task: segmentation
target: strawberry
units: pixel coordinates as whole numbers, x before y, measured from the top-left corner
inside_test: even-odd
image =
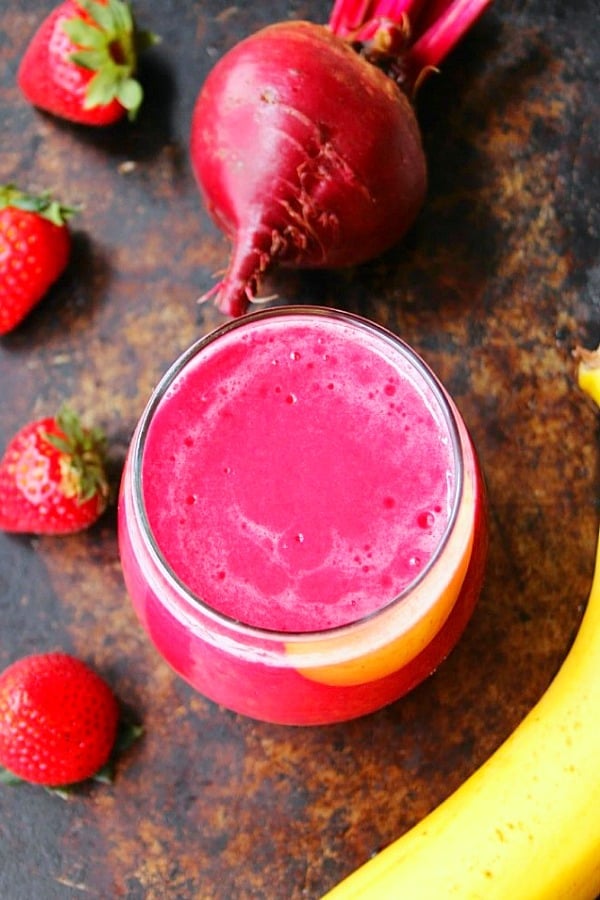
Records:
[[[0,462],[0,530],[44,534],[66,534],[81,530],[91,525],[106,508],[108,496],[108,486],[104,468],[106,442],[103,434],[97,429],[83,429],[75,412],[65,407],[54,417],[43,418],[25,425],[10,441]]]
[[[71,246],[71,236],[66,222],[74,210],[62,206],[48,195],[34,196],[21,191],[13,185],[0,185],[0,335],[12,330],[44,296],[50,286],[62,273],[68,262]]]
[[[39,784],[54,786],[68,785],[93,777],[107,763],[116,740],[119,720],[119,707],[113,692],[102,678],[81,660],[62,652],[50,652],[25,657],[11,664],[0,676],[0,764],[17,778]]]
[[[25,97],[35,106],[62,118],[85,125],[102,126],[116,122],[127,113],[130,119],[134,119],[143,98],[142,89],[135,76],[139,51],[156,42],[155,35],[138,30],[129,4],[123,0],[64,0],[42,22],[26,50],[17,72],[17,81]]]

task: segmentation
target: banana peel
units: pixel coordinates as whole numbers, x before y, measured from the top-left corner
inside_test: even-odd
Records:
[[[330,891],[322,900],[491,900],[595,900],[600,897],[600,540],[599,536],[590,596],[576,637],[561,668],[538,703],[488,761],[427,817]],[[600,407],[600,347],[594,351],[577,349],[578,384]]]

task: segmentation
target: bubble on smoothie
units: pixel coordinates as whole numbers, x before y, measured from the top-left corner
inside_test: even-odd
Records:
[[[436,520],[436,517],[434,513],[428,510],[420,512],[417,516],[417,523],[419,527],[425,530],[429,530],[433,528]]]
[[[179,391],[184,384],[186,379],[182,377],[181,378],[174,380],[165,391],[165,399],[172,399]]]

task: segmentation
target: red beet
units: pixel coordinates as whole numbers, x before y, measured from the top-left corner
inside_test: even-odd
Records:
[[[275,264],[303,267],[337,267],[355,265],[381,254],[404,235],[422,206],[426,189],[426,166],[417,122],[410,99],[422,79],[445,55],[490,0],[430,0],[429,7],[420,0],[337,0],[327,27],[303,21],[272,24],[239,43],[220,60],[209,75],[196,101],[191,130],[191,161],[210,215],[234,243],[226,276],[210,291],[221,311],[233,316],[243,315],[259,288],[262,276]]]

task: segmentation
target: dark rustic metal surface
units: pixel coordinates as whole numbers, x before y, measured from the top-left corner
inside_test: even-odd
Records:
[[[27,653],[62,647],[94,663],[145,727],[145,738],[122,759],[113,786],[87,786],[66,802],[30,786],[0,790],[0,897],[12,900],[94,897],[300,900],[316,897],[427,813],[489,755],[542,693],[562,660],[578,625],[590,582],[597,520],[598,456],[596,413],[574,386],[573,345],[599,341],[600,123],[598,56],[599,8],[595,0],[499,0],[420,95],[419,109],[431,172],[428,202],[409,237],[382,260],[346,273],[286,273],[270,285],[284,300],[343,306],[388,326],[415,346],[451,389],[474,435],[487,477],[491,514],[491,550],[484,594],[463,640],[439,672],[407,698],[376,714],[348,724],[303,730],[254,723],[219,708],[195,694],[161,662],[138,627],[124,590],[117,551],[114,508],[88,533],[61,539],[0,535],[0,667]],[[55,191],[64,203],[82,206],[73,223],[76,241],[69,269],[20,329],[0,340],[0,444],[31,417],[51,413],[66,399],[109,433],[114,488],[134,424],[157,377],[184,346],[222,321],[215,309],[195,302],[227,259],[227,242],[210,226],[193,183],[187,152],[188,123],[196,93],[213,60],[239,38],[267,22],[292,16],[325,21],[329,6],[323,2],[269,2],[236,6],[209,0],[138,0],[140,22],[163,36],[162,44],[148,54],[141,69],[148,99],[138,122],[100,132],[69,126],[29,108],[14,83],[17,63],[48,2],[25,0],[0,7],[0,181]]]

